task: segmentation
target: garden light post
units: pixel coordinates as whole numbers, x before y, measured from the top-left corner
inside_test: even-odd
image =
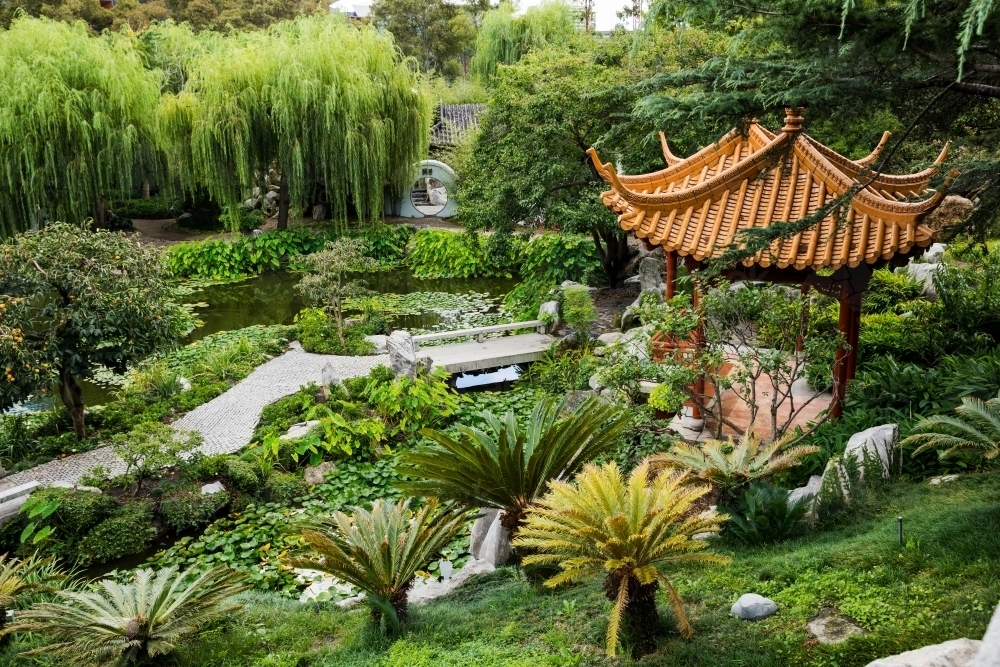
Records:
[[[897,516],[898,532],[898,538],[900,546],[904,546],[903,519],[903,516]]]

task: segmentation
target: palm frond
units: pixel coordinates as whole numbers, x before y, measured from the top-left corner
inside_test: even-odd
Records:
[[[947,458],[962,452],[977,452],[987,459],[995,458],[1000,452],[1000,397],[984,401],[974,397],[964,397],[954,416],[937,415],[921,420],[913,429],[911,435],[899,443],[905,447],[915,447],[914,455],[931,450],[940,452],[940,458]]]

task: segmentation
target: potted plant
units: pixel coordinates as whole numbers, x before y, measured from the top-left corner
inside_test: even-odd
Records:
[[[681,362],[677,350],[683,351],[692,347],[690,336],[700,323],[698,312],[694,311],[688,295],[682,294],[664,303],[660,303],[651,297],[646,297],[640,306],[639,317],[643,324],[652,326],[653,331],[650,343],[653,361],[661,363],[670,357]]]
[[[648,405],[654,409],[656,419],[663,420],[672,418],[677,412],[685,398],[684,393],[670,384],[659,384],[651,390],[648,400]]]

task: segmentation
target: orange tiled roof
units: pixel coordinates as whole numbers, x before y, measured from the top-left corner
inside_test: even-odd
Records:
[[[850,160],[801,132],[800,109],[788,109],[785,124],[780,133],[772,133],[754,121],[744,137],[735,129],[710,146],[683,160],[672,154],[661,132],[661,142],[667,169],[643,175],[618,175],[611,164],[601,162],[593,148],[588,151],[600,175],[613,186],[602,195],[603,203],[619,215],[620,226],[655,245],[699,260],[710,259],[732,244],[740,231],[752,227],[766,227],[775,221],[794,221],[811,215],[821,206],[873,177],[866,167],[874,162],[890,136],[887,131],[873,153],[862,160]],[[844,265],[852,267],[909,252],[915,246],[928,247],[938,233],[920,221],[940,203],[945,192],[928,189],[928,184],[946,158],[947,144],[933,167],[912,175],[880,175],[853,197],[845,219],[830,215],[814,226],[791,237],[773,242],[770,248],[744,263],[748,265],[836,269]]]

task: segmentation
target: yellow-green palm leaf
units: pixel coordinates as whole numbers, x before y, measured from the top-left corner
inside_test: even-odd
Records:
[[[528,549],[530,553],[524,560],[524,564],[557,564],[562,571],[545,582],[550,587],[586,576],[603,575],[615,584],[615,604],[608,629],[607,648],[609,654],[614,656],[622,613],[629,602],[626,588],[631,577],[641,585],[661,581],[668,590],[682,632],[687,638],[693,633],[678,596],[669,581],[656,567],[690,562],[725,563],[726,559],[706,551],[706,541],[691,539],[698,533],[717,533],[726,517],[717,515],[701,516],[693,511],[694,504],[709,490],[707,486],[691,486],[686,475],[660,475],[650,483],[648,464],[641,464],[626,480],[614,462],[601,467],[589,465],[571,482],[553,481],[547,494],[533,506],[514,545]]]

